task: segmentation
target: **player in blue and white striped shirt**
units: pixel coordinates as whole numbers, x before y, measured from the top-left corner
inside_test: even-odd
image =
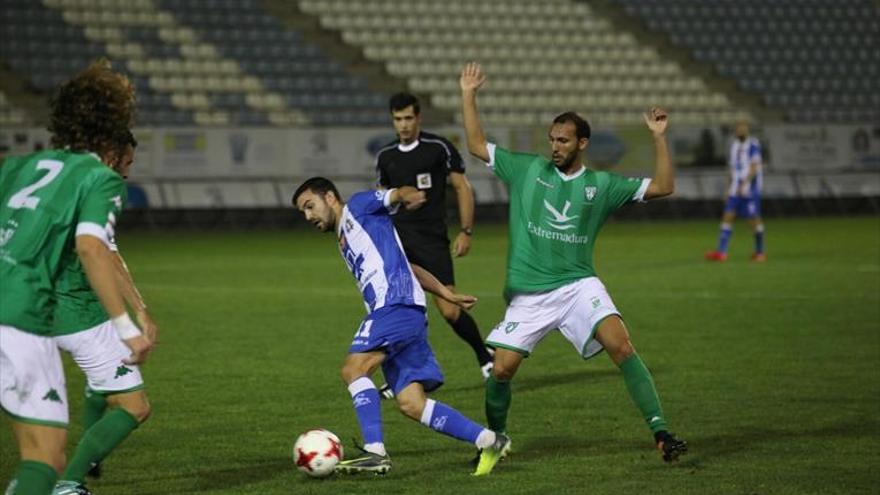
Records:
[[[353,195],[347,204],[343,202],[335,186],[327,179],[316,177],[305,181],[294,194],[293,203],[319,231],[336,233],[341,254],[358,285],[368,313],[355,334],[342,369],[342,376],[348,387],[364,440],[363,455],[340,462],[336,469],[348,473],[366,471],[383,474],[391,468],[391,462],[384,445],[379,392],[370,376],[381,366],[385,378],[394,391],[400,409],[403,414],[435,430],[493,453],[491,465],[474,474],[487,474],[511,447],[509,438],[479,425],[448,405],[427,398],[425,394],[443,385],[443,375],[428,341],[425,295],[422,288],[467,310],[477,301],[473,297],[454,293],[426,270],[408,262],[390,215],[400,203],[408,209],[419,208],[425,201],[425,193],[409,186],[386,190],[360,192]]]
[[[760,196],[762,184],[762,159],[760,142],[755,138],[750,136],[747,122],[739,122],[736,127],[736,138],[731,145],[729,161],[730,171],[730,181],[728,189],[728,196],[721,222],[718,246],[716,250],[705,254],[706,259],[712,261],[726,261],[729,242],[733,231],[733,222],[737,216],[748,218],[753,229],[755,238],[755,248],[751,260],[759,262],[767,261],[764,249],[764,226],[760,211]]]

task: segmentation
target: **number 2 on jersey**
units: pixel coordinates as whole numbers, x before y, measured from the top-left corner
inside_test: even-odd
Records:
[[[31,185],[23,188],[11,196],[7,204],[9,208],[17,209],[24,208],[35,209],[40,201],[40,198],[32,195],[36,191],[46,186],[50,183],[59,175],[65,163],[55,160],[40,160],[35,167],[39,170],[48,170],[48,173]]]

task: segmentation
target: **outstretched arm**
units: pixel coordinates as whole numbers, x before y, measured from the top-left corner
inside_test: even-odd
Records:
[[[460,85],[462,93],[462,114],[465,130],[468,150],[470,154],[486,162],[490,162],[491,158],[488,151],[486,138],[479,120],[476,103],[476,94],[478,90],[484,83],[486,79],[479,64],[472,62],[465,65],[460,76]]]
[[[438,280],[429,272],[418,265],[411,263],[413,272],[423,289],[467,310],[471,308],[476,304],[477,300],[474,296],[458,294],[453,292]]]
[[[656,107],[649,112],[643,115],[647,126],[652,133],[655,146],[655,172],[652,180],[645,192],[644,199],[648,200],[671,195],[674,191],[674,172],[666,139],[666,132],[668,120],[666,112]]]
[[[426,201],[426,196],[424,191],[421,191],[411,186],[402,186],[391,190],[390,202],[393,204],[402,203],[407,210],[415,210],[421,207]]]

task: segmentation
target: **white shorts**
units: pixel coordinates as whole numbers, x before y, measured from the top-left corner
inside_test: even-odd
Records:
[[[66,428],[68,422],[68,404],[62,363],[58,349],[53,338],[31,334],[10,326],[0,325],[0,406],[16,420],[21,422]]]
[[[589,277],[547,292],[515,295],[508,306],[503,321],[496,326],[485,340],[489,346],[513,350],[528,356],[542,339],[554,329],[558,329],[567,340],[571,343],[585,360],[604,350],[602,345],[593,338],[598,324],[607,317],[619,313],[601,281],[595,277]]]
[[[122,363],[132,353],[119,337],[110,320],[89,329],[54,338],[58,347],[69,353],[86,376],[88,390],[100,393],[117,393],[143,389],[143,380],[138,366]]]

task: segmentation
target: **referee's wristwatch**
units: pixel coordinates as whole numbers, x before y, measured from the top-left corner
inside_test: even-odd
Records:
[[[462,227],[460,231],[466,235],[471,236],[473,235],[473,228],[471,227]]]

